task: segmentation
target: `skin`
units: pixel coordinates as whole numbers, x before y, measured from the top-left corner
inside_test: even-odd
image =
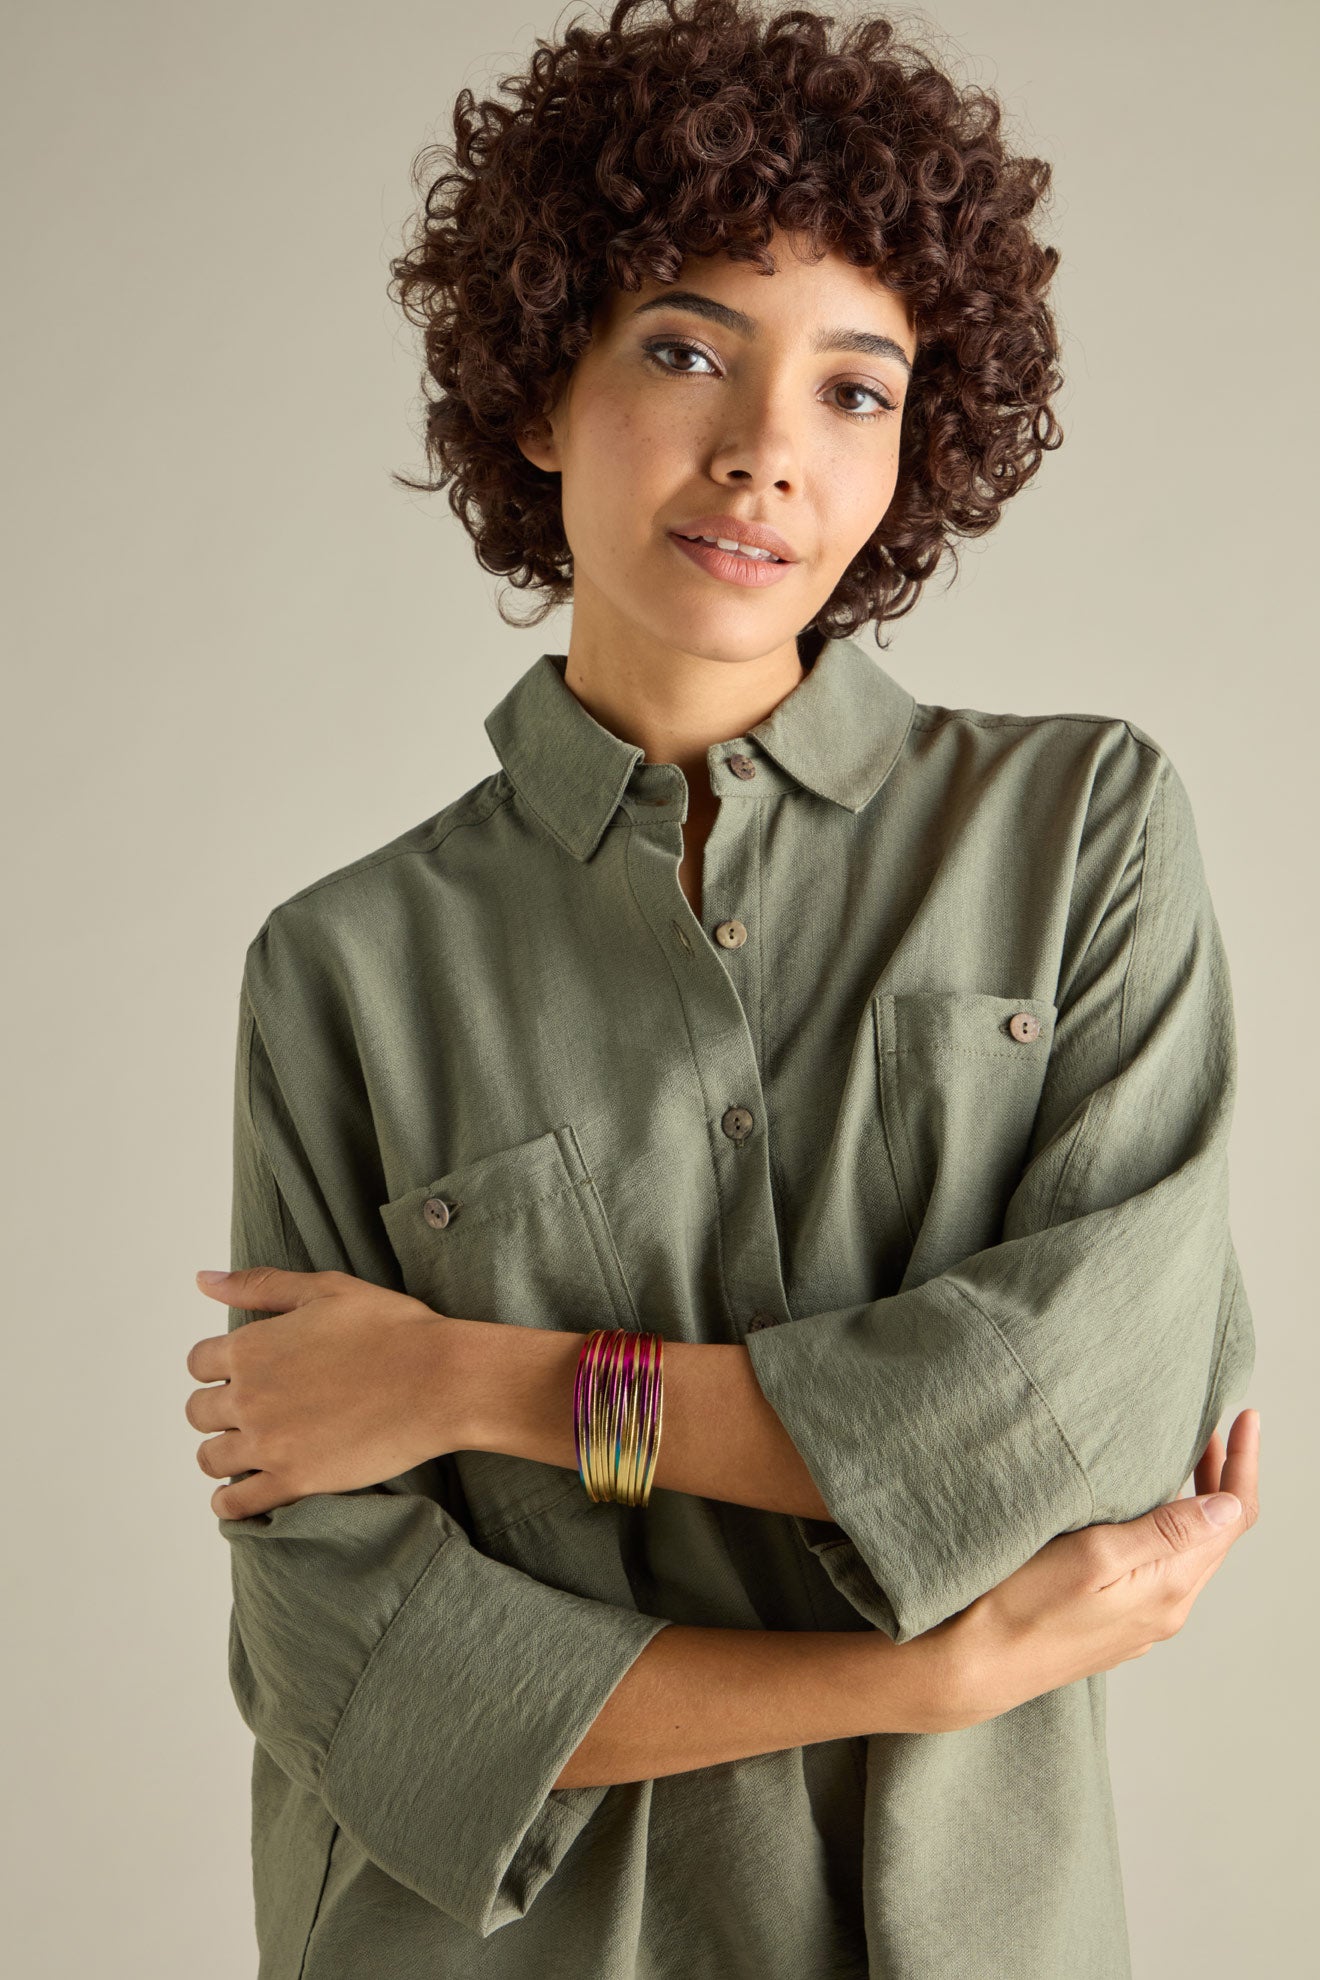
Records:
[[[1258,1516],[1259,1414],[1248,1408],[1235,1418],[1226,1443],[1214,1432],[1194,1471],[1194,1491],[1129,1522],[1097,1525],[1055,1537],[1004,1581],[934,1628],[900,1646],[880,1632],[753,1632],[670,1625],[642,1650],[553,1784],[558,1788],[640,1780],[819,1740],[883,1731],[948,1731],[974,1725],[1044,1692],[1139,1656],[1182,1629],[1200,1592]],[[188,1397],[184,1413],[195,1428],[215,1431],[196,1451],[203,1472],[233,1479],[211,1498],[220,1517],[243,1518],[316,1493],[347,1491],[400,1476],[424,1459],[462,1448],[498,1449],[572,1465],[570,1391],[578,1337],[443,1316],[412,1298],[338,1272],[301,1273],[260,1266],[197,1276],[207,1296],[266,1317],[194,1344],[187,1367],[205,1386]],[[676,1412],[667,1389],[666,1424],[689,1413],[709,1427],[689,1443],[669,1486],[754,1504],[735,1465],[736,1492],[724,1492],[710,1453],[729,1441],[729,1398],[718,1380],[703,1386],[700,1357],[746,1350],[671,1343],[665,1361],[685,1350],[692,1368]],[[1219,1491],[1230,1493],[1228,1522],[1211,1525],[1201,1502]],[[769,1506],[792,1503],[770,1466]],[[485,1380],[493,1356],[504,1360],[499,1385]],[[553,1368],[560,1338],[571,1345],[564,1368]],[[699,1461],[706,1469],[686,1479],[680,1465]],[[534,1351],[519,1367],[518,1341]]]
[[[689,260],[677,283],[606,295],[582,356],[543,426],[521,436],[526,457],[560,478],[565,529],[574,559],[574,611],[565,682],[596,719],[654,761],[678,764],[690,787],[679,883],[700,918],[702,852],[718,807],[707,778],[707,748],[753,727],[805,678],[797,640],[883,517],[896,489],[901,421],[918,332],[901,298],[833,253],[813,263],[794,238],[778,235],[772,278],[722,256]],[[1228,1526],[1210,1527],[1194,1498],[1175,1500],[1134,1521],[1060,1536],[960,1615],[902,1647],[882,1636],[665,1629],[625,1675],[555,1786],[632,1780],[863,1730],[952,1730],[1138,1654],[1180,1628],[1201,1588],[1257,1516],[1258,1413],[1244,1410],[1224,1443],[1213,1435],[1194,1474],[1197,1496],[1228,1488],[1240,1503]],[[219,1518],[245,1518],[308,1495],[381,1483],[452,1449],[490,1449],[575,1467],[570,1399],[580,1336],[469,1321],[339,1272],[301,1274],[259,1265],[199,1286],[212,1299],[270,1317],[196,1342],[186,1361],[198,1387],[184,1405],[189,1424],[211,1434],[196,1452],[201,1470],[222,1484],[210,1501]],[[666,1344],[666,1425],[654,1485],[822,1518],[829,1511],[757,1384],[742,1346]],[[786,538],[797,560],[780,583],[753,590],[714,577],[673,547],[668,530],[720,511],[769,523]],[[670,300],[681,289],[755,320],[753,335]],[[866,352],[812,347],[833,326],[848,326],[883,342]]]
[[[544,428],[523,435],[521,449],[536,466],[560,475],[562,513],[574,564],[574,601],[565,682],[597,720],[654,761],[678,764],[690,790],[680,883],[699,914],[701,853],[718,808],[707,775],[706,748],[755,726],[805,677],[796,642],[885,515],[897,483],[901,421],[917,334],[903,299],[833,252],[814,264],[797,238],[780,233],[771,244],[777,271],[769,278],[726,256],[691,258],[671,286],[648,280],[637,293],[609,292],[593,325],[593,344],[579,360]],[[798,560],[782,581],[757,590],[736,586],[704,572],[668,540],[669,529],[712,512],[769,522],[787,540]],[[892,340],[896,353],[813,352],[817,334],[840,325]],[[757,320],[753,337],[665,299],[690,290]]]

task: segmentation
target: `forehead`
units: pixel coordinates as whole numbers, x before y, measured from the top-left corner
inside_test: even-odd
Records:
[[[905,298],[886,285],[876,268],[856,266],[834,249],[813,258],[797,239],[780,233],[770,244],[776,266],[772,276],[725,253],[685,257],[676,280],[667,282],[646,276],[636,291],[624,291],[611,283],[601,298],[597,316],[598,328],[609,333],[625,329],[640,311],[642,325],[651,324],[659,311],[644,306],[695,294],[729,310],[741,321],[733,322],[712,311],[709,319],[754,341],[760,335],[809,339],[819,328],[848,326],[863,331],[870,329],[893,335],[911,352],[913,319]],[[702,313],[696,303],[684,305],[693,315]]]

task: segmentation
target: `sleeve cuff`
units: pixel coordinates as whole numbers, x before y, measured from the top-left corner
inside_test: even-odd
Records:
[[[956,1289],[925,1285],[883,1301],[792,1321],[752,1333],[745,1340],[758,1383],[795,1444],[832,1516],[829,1521],[793,1515],[798,1533],[837,1589],[856,1610],[898,1644],[909,1641],[956,1613],[1009,1575],[1053,1536],[1088,1524],[1093,1512],[1089,1482],[1046,1402],[996,1326]]]
[[[395,1616],[358,1681],[333,1737],[319,1787],[335,1819],[388,1874],[484,1938],[526,1912],[608,1790],[604,1785],[557,1790],[551,1786],[635,1658],[670,1620],[597,1602],[541,1583],[455,1538],[443,1544]]]

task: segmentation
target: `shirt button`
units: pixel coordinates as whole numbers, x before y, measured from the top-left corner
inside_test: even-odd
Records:
[[[749,757],[741,753],[734,753],[725,759],[728,766],[739,779],[747,780],[754,777],[757,773],[755,764]]]
[[[775,1315],[765,1310],[757,1310],[750,1318],[747,1324],[747,1332],[756,1331],[776,1324]]]
[[[1011,1035],[1020,1042],[1031,1042],[1039,1036],[1040,1024],[1035,1016],[1027,1012],[1018,1012],[1010,1018],[1008,1028]]]
[[[719,923],[715,929],[715,939],[723,948],[732,949],[740,947],[747,939],[748,931],[743,923],[736,918]]]
[[[742,1142],[751,1134],[755,1119],[747,1108],[734,1106],[725,1111],[721,1123],[724,1133],[735,1142]]]
[[[433,1196],[427,1198],[423,1205],[423,1214],[428,1224],[435,1228],[444,1228],[449,1223],[454,1212],[452,1207],[443,1197]]]

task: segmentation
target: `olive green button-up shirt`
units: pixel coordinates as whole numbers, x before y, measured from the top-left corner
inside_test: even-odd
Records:
[[[1253,1327],[1229,1231],[1226,1153],[1236,1068],[1229,974],[1184,785],[1162,746],[1125,719],[1090,714],[1012,715],[920,703],[855,642],[835,639],[768,719],[706,752],[718,813],[705,848],[700,914],[679,888],[686,779],[599,725],[565,685],[563,656],[541,655],[486,718],[500,767],[434,816],[274,907],[248,947],[239,1001],[231,1264],[344,1270],[461,1316],[532,1327],[653,1329],[672,1341],[746,1343],[757,1380],[802,1456],[832,1517],[809,1519],[656,1489],[647,1508],[592,1503],[573,1470],[497,1454],[460,1451],[383,1484],[221,1523],[232,1566],[230,1682],[254,1745],[252,1844],[261,1980],[815,1980],[1122,1980],[1130,1968],[1105,1742],[1105,1677],[1071,1683],[968,1730],[826,1741],[637,1783],[556,1790],[552,1784],[637,1654],[668,1623],[781,1630],[877,1629],[901,1643],[951,1616],[1063,1531],[1134,1517],[1177,1492],[1254,1363]],[[437,1194],[456,1207],[440,1228],[424,1207]]]

